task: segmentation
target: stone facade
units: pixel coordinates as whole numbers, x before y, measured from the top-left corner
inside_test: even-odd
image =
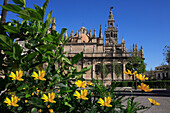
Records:
[[[108,85],[112,82],[110,81],[119,80],[128,80],[132,78],[130,78],[122,72],[125,71],[125,66],[129,60],[126,60],[130,57],[125,46],[125,41],[123,36],[121,44],[118,44],[118,27],[115,27],[115,22],[114,17],[112,13],[112,7],[109,12],[108,27],[105,26],[105,31],[103,36],[102,30],[102,26],[100,24],[100,29],[98,38],[96,34],[96,29],[94,29],[94,33],[92,36],[91,30],[89,31],[84,27],[82,27],[75,33],[72,32],[70,35],[70,39],[69,43],[65,46],[64,51],[66,51],[69,53],[65,55],[70,59],[75,55],[83,51],[83,58],[78,64],[78,68],[79,70],[87,66],[92,65],[92,69],[82,76],[89,82],[92,78],[96,78],[97,75],[100,80],[104,80],[107,86]],[[113,70],[113,65],[114,63],[118,63],[121,67],[121,75],[117,76]],[[100,71],[100,66],[101,64],[105,64],[108,70],[108,73],[107,77],[104,77],[103,74],[99,73]],[[56,30],[56,25],[55,18],[52,23],[52,27],[48,29],[47,33],[51,33],[51,30]],[[137,55],[143,59],[144,59],[143,53],[143,49],[141,46],[141,50],[139,55]],[[133,52],[138,51],[137,46],[137,44],[135,48],[133,45]],[[68,37],[67,32],[65,32],[65,37]],[[104,36],[105,36],[105,40],[104,41]]]
[[[92,36],[91,29],[89,32],[83,25],[74,35],[73,30],[70,35],[70,39],[69,43],[65,46],[64,51],[68,51],[67,57],[71,59],[74,55],[83,51],[84,55],[83,54],[83,58],[78,64],[78,68],[79,70],[87,66],[92,65],[92,68],[85,74],[83,76],[87,81],[93,79],[91,78],[96,78],[97,75],[102,81],[102,78],[107,85],[108,85],[112,82],[110,81],[119,80],[128,80],[132,78],[130,78],[122,72],[125,71],[125,66],[129,60],[126,60],[130,57],[125,46],[125,41],[123,36],[122,39],[122,43],[118,45],[118,27],[115,27],[115,22],[114,17],[112,13],[112,7],[109,12],[108,27],[105,26],[105,33],[103,37],[102,28],[100,24],[100,28],[99,35],[98,38],[96,34],[96,29],[94,29],[94,33]],[[122,68],[121,73],[122,71],[121,76],[116,76],[114,72],[113,71],[113,63],[119,63]],[[99,73],[100,69],[100,64],[105,64],[108,70],[108,74],[107,77],[103,77],[103,75]],[[50,28],[49,29],[48,33],[50,33],[50,29],[56,30],[56,26],[53,26],[54,25],[56,25],[54,19],[53,23],[52,27]],[[139,55],[137,55],[143,59],[144,59],[143,53],[143,49],[141,46],[141,50]],[[137,46],[136,44],[136,47],[133,46],[134,51],[138,51]],[[67,37],[67,31],[64,36]],[[105,41],[104,38],[103,38],[105,35]]]

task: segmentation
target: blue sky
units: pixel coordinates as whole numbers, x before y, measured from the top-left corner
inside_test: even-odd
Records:
[[[100,26],[101,23],[103,33],[104,35],[104,27],[107,22],[109,14],[109,10],[112,5],[114,8],[113,13],[115,20],[115,25],[118,25],[119,31],[119,44],[122,40],[122,36],[124,36],[127,49],[132,47],[133,43],[138,45],[138,48],[140,48],[142,44],[144,51],[145,62],[147,65],[146,70],[155,69],[153,68],[160,65],[164,62],[163,49],[165,45],[170,45],[170,0],[51,0],[47,8],[47,14],[53,9],[53,15],[56,19],[57,25],[57,31],[59,31],[63,28],[68,28],[68,35],[73,29],[74,33],[81,27],[84,26],[89,30],[92,29],[92,35],[95,27],[98,35]],[[26,6],[33,8],[33,4],[37,5],[42,6],[45,0],[26,0]],[[7,17],[7,21],[17,16],[8,11]],[[0,4],[3,4],[4,0],[0,0]],[[9,0],[9,3],[12,3],[12,0]],[[2,9],[0,7],[0,12]]]

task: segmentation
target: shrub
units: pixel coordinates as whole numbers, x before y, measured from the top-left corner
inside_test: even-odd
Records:
[[[1,7],[18,15],[22,20],[21,24],[18,20],[12,19],[12,22],[8,22],[0,25],[0,49],[1,53],[0,66],[0,70],[3,70],[3,75],[5,75],[5,79],[0,79],[1,84],[0,85],[1,97],[0,102],[0,106],[1,112],[11,112],[15,113],[22,112],[32,112],[37,111],[46,113],[49,112],[115,112],[136,112],[139,110],[149,108],[147,107],[143,107],[140,103],[132,101],[134,97],[130,97],[126,98],[123,96],[114,94],[114,91],[117,86],[114,82],[108,88],[104,86],[102,81],[96,80],[94,79],[90,82],[86,83],[82,77],[92,66],[85,67],[79,71],[75,65],[82,59],[84,53],[80,53],[76,55],[71,59],[69,59],[64,55],[68,53],[63,51],[65,46],[69,40],[69,36],[64,40],[64,34],[67,28],[63,28],[59,34],[57,31],[52,30],[50,34],[46,34],[47,31],[53,19],[52,17],[52,11],[48,14],[47,18],[44,23],[44,17],[45,13],[49,0],[47,0],[42,7],[34,5],[35,9],[27,8],[25,5],[25,0],[13,0],[14,4],[9,4]],[[23,49],[16,41],[24,41],[26,50]],[[128,100],[128,106],[121,104],[126,100]],[[43,67],[44,62],[48,64],[46,68]]]

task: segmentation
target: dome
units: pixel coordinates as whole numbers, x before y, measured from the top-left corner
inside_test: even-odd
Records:
[[[87,35],[86,34],[82,34],[81,42],[83,43],[84,41],[85,43],[89,42],[89,39]]]

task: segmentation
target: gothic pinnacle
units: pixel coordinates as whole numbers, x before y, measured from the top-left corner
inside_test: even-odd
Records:
[[[96,38],[96,29],[94,29],[94,33],[93,37]]]
[[[101,24],[100,27],[99,38],[103,38],[102,29]]]
[[[135,48],[133,43],[133,52],[135,52]]]
[[[92,37],[91,30],[90,28],[90,34],[89,32],[90,39]]]
[[[122,44],[125,44],[124,35],[122,38]]]

